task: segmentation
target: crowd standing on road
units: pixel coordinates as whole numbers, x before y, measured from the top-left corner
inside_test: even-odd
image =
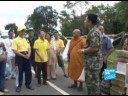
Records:
[[[63,51],[67,42],[65,38],[65,41],[61,39],[60,40],[59,32],[55,31],[53,36],[48,32],[42,31],[44,30],[39,30],[39,37],[36,38],[34,35],[34,30],[32,29],[27,30],[29,37],[25,39],[25,31],[27,31],[23,28],[18,27],[17,31],[18,35],[15,39],[13,29],[8,32],[9,37],[5,40],[3,40],[0,36],[0,95],[5,95],[3,94],[10,91],[5,87],[5,74],[7,62],[12,68],[11,73],[8,77],[7,79],[16,79],[16,92],[21,92],[21,90],[23,79],[24,71],[25,73],[25,82],[26,88],[31,89],[29,90],[34,90],[33,86],[31,85],[32,79],[32,74],[31,69],[33,65],[33,68],[35,73],[35,77],[37,80],[37,86],[39,87],[43,85],[41,84],[47,85],[47,80],[57,80],[57,73],[56,71],[57,67],[57,63],[62,70],[63,71],[64,77],[68,78],[69,77],[74,83],[67,87],[70,88],[78,88],[78,90],[82,91],[83,89],[83,81],[80,81],[79,78],[82,74],[83,69],[84,69],[84,73],[82,77],[85,78],[85,81],[87,88],[88,95],[101,95],[101,91],[100,86],[102,80],[103,70],[108,67],[107,66],[107,60],[108,56],[112,53],[113,47],[113,46],[109,37],[104,33],[104,29],[103,25],[101,25],[97,26],[97,15],[93,14],[88,14],[85,19],[84,23],[85,27],[89,29],[89,32],[86,38],[81,37],[81,31],[78,29],[74,29],[73,32],[73,38],[72,38],[70,43],[69,48],[67,55],[68,59],[68,69],[66,73],[66,70],[65,65],[62,56]],[[123,48],[124,50],[128,50],[128,39],[126,38]],[[43,80],[41,79],[43,76]],[[79,82],[79,86],[78,86],[78,82]]]

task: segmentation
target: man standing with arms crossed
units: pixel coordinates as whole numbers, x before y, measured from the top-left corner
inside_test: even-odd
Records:
[[[102,55],[101,51],[102,47],[102,35],[101,33],[96,26],[97,22],[97,15],[93,14],[88,14],[84,22],[86,28],[87,27],[89,30],[89,32],[87,36],[87,47],[83,49],[78,50],[79,53],[84,53],[86,55],[85,66],[85,79],[87,87],[88,95],[98,95],[102,94],[100,92],[100,80],[99,75],[102,65]]]
[[[21,90],[22,83],[23,79],[23,72],[25,72],[25,82],[26,88],[31,89],[29,90],[33,90],[32,86],[30,86],[32,78],[31,67],[30,60],[29,60],[30,58],[31,50],[29,42],[24,38],[25,29],[23,28],[18,28],[18,31],[17,29],[19,36],[16,38],[15,38],[12,44],[12,48],[14,52],[16,55],[15,63],[18,64],[19,76],[18,80],[19,82],[17,89],[16,87],[16,92],[20,92]]]

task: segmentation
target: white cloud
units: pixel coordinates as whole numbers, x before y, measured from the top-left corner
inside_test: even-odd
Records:
[[[25,21],[27,20],[27,16],[30,14],[32,14],[33,10],[37,7],[42,5],[44,6],[48,5],[51,6],[59,12],[64,9],[63,6],[63,4],[67,1],[0,1],[0,23],[1,21],[0,25],[0,29],[3,30],[4,30],[4,26],[9,23],[16,23],[17,26],[24,26]],[[95,4],[97,5],[101,3],[102,2],[104,1],[97,1],[99,2],[94,1],[90,1],[93,3],[91,4]],[[105,2],[109,2],[110,5],[114,4],[114,1],[107,1]]]

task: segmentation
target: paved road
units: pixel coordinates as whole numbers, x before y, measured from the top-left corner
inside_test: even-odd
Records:
[[[87,93],[86,88],[84,83],[84,90],[82,91],[78,91],[77,88],[73,89],[69,89],[68,86],[73,83],[72,80],[68,79],[70,78],[65,78],[63,75],[63,73],[61,69],[61,68],[58,67],[57,70],[57,80],[52,80],[48,81],[48,84],[50,85],[43,85],[40,87],[35,86],[37,85],[37,80],[34,78],[33,78],[32,83],[33,87],[34,85],[35,90],[32,91],[28,89],[26,89],[24,84],[23,82],[22,91],[19,93],[15,92],[15,80],[13,80],[11,79],[6,81],[6,87],[11,91],[5,95],[62,95],[66,94],[73,95],[87,95]],[[34,77],[34,75],[32,76]]]

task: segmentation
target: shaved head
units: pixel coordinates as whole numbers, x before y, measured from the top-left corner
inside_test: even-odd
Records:
[[[73,35],[76,39],[77,38],[79,37],[81,33],[80,29],[74,29],[73,31]]]

